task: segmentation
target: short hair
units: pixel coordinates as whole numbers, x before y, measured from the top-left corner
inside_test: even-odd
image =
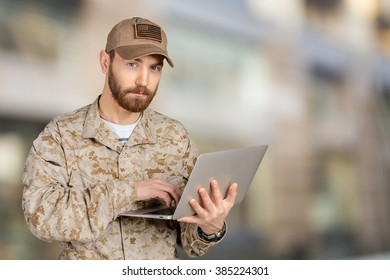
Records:
[[[114,49],[108,52],[110,59],[110,61],[113,61],[115,57],[115,52],[116,54],[115,49]]]

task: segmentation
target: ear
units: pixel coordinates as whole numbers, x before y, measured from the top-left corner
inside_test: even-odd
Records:
[[[100,62],[102,73],[106,75],[108,72],[110,61],[110,57],[108,53],[104,50],[101,50],[99,56]]]

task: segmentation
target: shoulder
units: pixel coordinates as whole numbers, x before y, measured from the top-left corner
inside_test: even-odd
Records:
[[[157,132],[161,132],[165,134],[172,132],[176,134],[183,135],[187,135],[188,133],[187,129],[184,126],[181,122],[175,119],[163,114],[148,108],[144,111],[145,115],[148,119],[148,120],[152,122]]]
[[[69,124],[83,124],[86,118],[88,112],[92,104],[90,104],[85,106],[68,113],[58,116],[54,117],[52,121],[60,125]]]
[[[78,131],[82,131],[88,111],[92,104],[90,104],[85,106],[68,113],[62,115],[56,116],[47,124],[43,133],[48,134],[55,138],[59,137],[64,131]]]
[[[197,151],[195,147],[187,130],[181,122],[175,119],[150,109],[146,109],[145,112],[145,116],[153,127],[154,132],[160,148],[169,153],[174,154],[178,154],[187,161],[188,167],[193,166],[197,156]],[[185,177],[188,177],[189,172],[187,169]]]

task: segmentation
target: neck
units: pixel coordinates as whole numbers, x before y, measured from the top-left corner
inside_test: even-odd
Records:
[[[120,106],[112,96],[112,95],[104,91],[99,100],[99,112],[100,116],[106,120],[111,122],[117,124],[127,125],[135,123],[139,118],[141,114],[140,112],[130,112]]]

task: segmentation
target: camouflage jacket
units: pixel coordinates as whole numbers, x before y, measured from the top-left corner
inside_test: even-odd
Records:
[[[31,232],[42,241],[59,241],[63,250],[59,259],[178,259],[176,247],[177,242],[181,246],[186,254],[191,257],[201,256],[216,243],[205,242],[198,237],[197,225],[150,219],[122,217],[120,213],[142,207],[146,202],[137,202],[135,198],[134,181],[160,177],[183,188],[196,160],[196,152],[185,129],[180,123],[150,109],[146,109],[141,119],[126,144],[122,147],[116,137],[99,117],[97,100],[92,104],[84,107],[70,114],[54,118],[34,141],[26,162],[23,177],[23,196],[22,207],[27,224]]]

